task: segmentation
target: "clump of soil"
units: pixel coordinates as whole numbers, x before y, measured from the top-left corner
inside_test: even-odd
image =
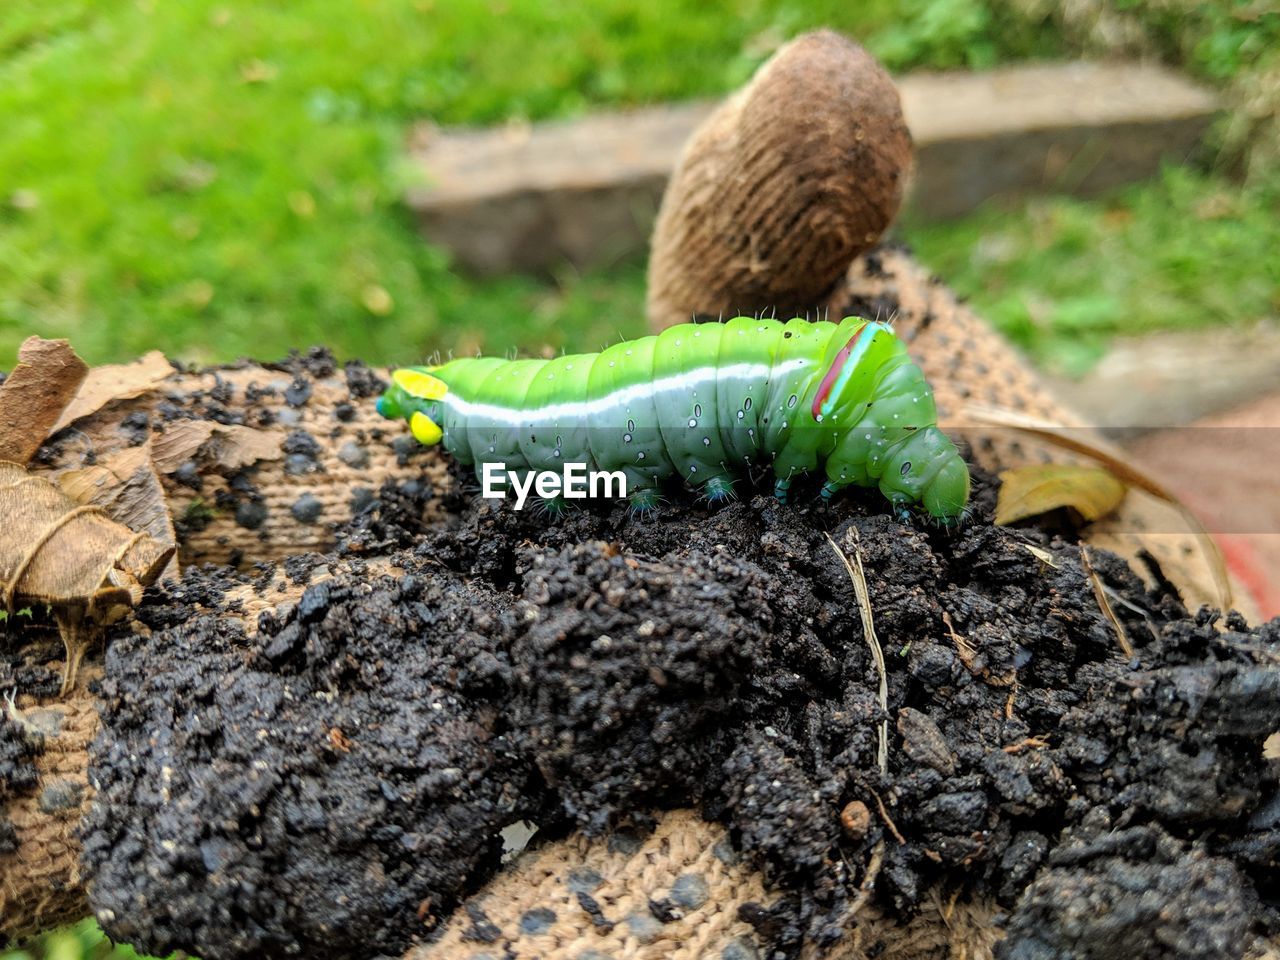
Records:
[[[103,726],[91,769],[101,793],[86,828],[84,863],[93,877],[91,904],[110,933],[157,953],[183,947],[211,958],[397,952],[429,931],[499,865],[501,827],[528,818],[550,837],[578,826],[597,833],[655,807],[701,805],[767,872],[779,896],[743,912],[780,957],[839,939],[863,884],[894,909],[909,912],[935,883],[993,893],[1008,910],[1003,955],[1020,960],[1066,957],[1240,957],[1250,937],[1276,927],[1276,910],[1258,894],[1274,888],[1280,838],[1276,771],[1260,754],[1280,712],[1280,620],[1251,631],[1237,617],[1189,616],[1168,588],[1149,589],[1118,558],[1092,553],[1136,650],[1127,661],[1081,567],[1078,545],[1034,529],[1006,530],[990,525],[990,483],[979,476],[977,516],[958,532],[895,522],[872,493],[829,505],[780,505],[764,495],[712,509],[680,494],[655,520],[632,519],[622,505],[598,505],[553,522],[457,494],[452,526],[422,528],[412,504],[428,491],[384,488],[342,536],[349,557],[388,550],[396,575],[347,574],[313,584],[294,608],[264,617],[254,637],[226,617],[175,615],[184,587],[153,590],[141,611],[152,635],[116,637],[108,653]],[[848,557],[861,556],[885,662],[886,705],[847,567],[826,536]],[[199,572],[201,604],[217,609],[217,584]],[[1194,880],[1214,896],[1187,893]]]
[[[283,621],[264,613],[256,637],[248,638],[238,621],[206,614],[146,637],[119,638],[112,647],[104,695],[113,708],[94,761],[101,790],[85,840],[84,862],[95,871],[94,906],[117,936],[161,953],[198,944],[206,956],[356,955],[372,944],[402,945],[413,928],[431,924],[455,901],[480,863],[492,863],[501,827],[532,812],[529,768],[508,740],[495,691],[504,684],[504,634],[490,629],[511,600],[460,580],[409,575],[372,581],[320,582],[310,587]]]

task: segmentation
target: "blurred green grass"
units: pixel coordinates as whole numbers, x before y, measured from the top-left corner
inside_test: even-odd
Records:
[[[127,945],[113,945],[104,936],[92,919],[86,919],[72,926],[43,935],[25,948],[1,953],[2,960],[137,960],[140,955]]]
[[[973,65],[1058,52],[1051,29],[998,15],[981,0],[869,0],[859,4],[773,0],[610,0],[584,5],[562,0],[423,0],[157,3],[150,0],[6,0],[0,19],[0,363],[9,365],[20,340],[30,334],[69,336],[87,359],[101,363],[157,347],[191,360],[280,354],[289,347],[323,341],[341,354],[385,361],[480,338],[489,347],[589,344],[639,330],[639,271],[633,264],[585,278],[567,274],[551,284],[516,278],[480,285],[453,274],[443,254],[423,244],[399,201],[409,176],[400,154],[408,122],[428,117],[446,125],[571,115],[598,104],[639,103],[730,91],[790,35],[826,23],[863,38],[894,68]]]
[[[445,254],[423,243],[399,199],[413,175],[401,158],[407,124],[418,119],[473,124],[573,115],[600,104],[639,103],[723,92],[739,85],[780,42],[805,29],[826,23],[859,37],[892,68],[981,66],[1070,52],[1050,9],[998,0],[877,0],[855,5],[834,2],[611,0],[583,7],[563,0],[405,0],[228,4],[9,0],[0,20],[0,366],[7,366],[26,334],[68,336],[91,362],[119,360],[157,346],[188,361],[276,355],[314,342],[373,361],[414,360],[434,350],[593,348],[642,330],[643,270],[636,262],[582,275],[567,267],[551,281],[516,276],[478,283],[452,270]],[[1180,170],[1097,203],[1051,198],[992,208],[950,225],[906,224],[899,233],[1038,361],[1070,372],[1087,367],[1116,332],[1248,322],[1277,314],[1276,248],[1280,173],[1270,172],[1244,188],[1221,174]],[[1217,82],[1275,67],[1280,17],[1231,0],[1202,4],[1182,31],[1160,7],[1133,6],[1156,51]]]
[[[1280,177],[1273,175],[1243,186],[1227,177],[1168,166],[1156,180],[1122,189],[1102,200],[1084,201],[1065,198],[1035,198],[1012,208],[997,203],[952,224],[908,225],[907,233],[919,256],[1041,366],[1066,376],[1084,372],[1103,355],[1114,336],[1229,325],[1239,327],[1280,316]]]

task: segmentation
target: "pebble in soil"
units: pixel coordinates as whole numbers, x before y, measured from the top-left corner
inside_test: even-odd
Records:
[[[1115,594],[1136,654],[1123,658],[1070,542],[989,525],[989,486],[980,489],[978,515],[958,533],[895,522],[870,495],[846,497],[833,507],[780,506],[763,496],[711,510],[679,497],[654,521],[632,519],[621,505],[576,511],[556,523],[454,493],[450,528],[421,526],[422,489],[383,488],[341,535],[351,556],[390,549],[401,576],[346,575],[310,586],[300,603],[264,618],[254,636],[230,616],[165,617],[174,597],[156,590],[143,610],[153,634],[117,637],[108,655],[103,732],[92,760],[100,797],[86,827],[85,865],[94,877],[92,905],[109,932],[158,953],[181,947],[212,957],[342,955],[372,944],[391,953],[424,936],[499,865],[498,830],[526,818],[551,838],[576,825],[597,833],[648,808],[694,805],[729,825],[740,848],[766,869],[777,898],[742,910],[774,952],[834,942],[875,851],[883,852],[874,890],[889,909],[909,912],[938,881],[994,895],[1008,911],[1002,955],[1020,960],[1067,957],[1240,957],[1247,939],[1274,926],[1274,910],[1258,896],[1276,882],[1278,777],[1260,752],[1280,708],[1280,621],[1250,631],[1235,617],[1189,616],[1166,590],[1148,590],[1122,561],[1097,552],[1093,563]],[[887,711],[847,570],[824,536],[862,557],[887,668]],[[1216,892],[1211,900],[1181,894],[1177,877],[1193,875]],[[1070,908],[1073,902],[1113,904],[1111,915]],[[882,730],[888,734],[887,770],[878,761]],[[1168,892],[1153,911],[1147,889]]]

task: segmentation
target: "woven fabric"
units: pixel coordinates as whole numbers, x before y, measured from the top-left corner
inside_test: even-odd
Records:
[[[759,873],[741,862],[722,827],[702,821],[694,811],[668,811],[647,838],[625,830],[593,842],[579,835],[522,857],[451,918],[438,942],[409,951],[405,960],[495,960],[499,958],[564,958],[568,960],[694,960],[698,958],[750,960],[761,955],[762,947],[752,927],[738,916],[739,906],[772,902]],[[901,923],[869,904],[850,919],[850,936],[824,956],[838,960],[942,960],[949,957],[987,958],[997,937],[991,919],[995,909],[988,903],[961,902],[934,890],[917,915]]]
[[[78,858],[80,846],[76,831],[92,795],[87,776],[87,749],[98,728],[98,715],[93,699],[84,692],[84,685],[102,674],[99,662],[81,667],[82,684],[74,694],[60,702],[41,704],[28,697],[18,696],[15,706],[28,726],[42,735],[46,746],[36,760],[39,778],[35,791],[12,798],[3,811],[15,828],[17,847],[9,856],[0,856],[0,941],[19,938],[56,925],[80,919],[86,911]]]
[[[133,435],[121,425],[130,418],[165,423],[167,408],[183,411],[151,440],[171,516],[185,531],[179,557],[184,564],[270,561],[305,552],[323,552],[333,547],[332,527],[350,519],[361,489],[375,493],[382,483],[429,479],[442,492],[448,481],[441,457],[410,442],[392,443],[405,432],[377,415],[372,397],[353,391],[341,370],[322,375],[245,363],[235,367],[172,375],[158,390],[137,399],[117,402],[75,423],[75,432],[48,452],[45,468],[51,471],[81,467],[129,445]],[[192,413],[201,425],[212,424],[215,434],[196,451],[171,439]],[[253,454],[239,452],[241,447],[267,451],[267,458],[255,460],[243,472],[253,485],[248,491],[232,486],[240,467],[228,467],[217,459],[235,444],[232,454],[247,459]],[[240,432],[229,439],[221,436],[216,418],[234,424]],[[198,487],[180,468],[189,459],[199,474]],[[295,449],[307,449],[307,455],[290,454]]]

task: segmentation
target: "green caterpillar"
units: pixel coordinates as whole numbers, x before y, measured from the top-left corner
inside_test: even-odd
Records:
[[[408,419],[413,435],[423,444],[443,443],[449,454],[468,464],[503,463],[516,477],[522,471],[562,471],[567,463],[585,464],[588,470],[622,471],[632,506],[647,512],[656,505],[660,482],[676,474],[715,501],[732,495],[733,480],[754,464],[771,463],[777,498],[784,502],[793,479],[822,467],[827,477],[820,494],[826,499],[847,485],[877,486],[900,513],[917,504],[933,517],[950,523],[962,517],[970,494],[970,472],[954,444],[937,426],[933,393],[889,325],[851,317],[838,323],[737,318],[724,323],[684,324],[594,353],[539,359],[466,358],[436,366],[399,369],[377,406],[383,417]]]

